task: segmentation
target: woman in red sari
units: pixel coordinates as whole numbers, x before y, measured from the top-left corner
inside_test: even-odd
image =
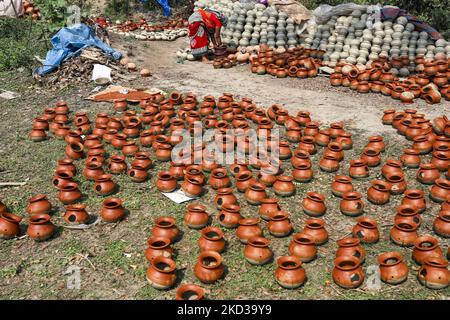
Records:
[[[212,42],[214,49],[222,46],[221,38],[220,34],[222,26],[226,26],[227,22],[227,18],[220,12],[210,9],[199,9],[192,14],[189,18],[189,33],[191,52],[197,59],[201,57],[203,62],[208,61],[207,56],[209,43]]]

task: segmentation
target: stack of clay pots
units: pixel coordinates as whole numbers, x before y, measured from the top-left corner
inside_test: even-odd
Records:
[[[333,68],[339,62],[345,62],[350,64],[367,65],[381,56],[394,58],[406,56],[410,59],[408,64],[393,66],[391,72],[402,77],[407,77],[416,68],[415,61],[417,56],[425,56],[425,60],[441,59],[450,54],[450,44],[442,39],[436,41],[431,39],[429,33],[416,31],[415,26],[404,17],[399,17],[394,21],[373,21],[369,19],[369,13],[356,10],[347,16],[333,16],[327,21],[317,27],[303,39],[302,44],[309,48],[326,50],[324,57],[324,63]]]
[[[180,37],[185,37],[188,33],[187,28],[188,24],[187,20],[180,19],[178,20],[169,20],[163,24],[149,24],[143,17],[139,21],[135,22],[128,20],[122,23],[118,20],[115,25],[108,24],[108,30],[114,33],[128,37],[133,37],[140,40],[161,40],[172,41]]]
[[[419,56],[415,59],[416,71],[421,73],[401,80],[392,71],[392,67],[397,67],[408,66],[410,62],[408,56],[389,59],[381,55],[368,65],[368,67],[361,65],[353,65],[343,62],[339,62],[334,69],[334,73],[330,77],[330,83],[334,86],[343,86],[348,87],[361,93],[369,93],[367,92],[379,93],[400,100],[404,103],[411,103],[416,99],[420,98],[431,104],[436,104],[440,102],[444,99],[450,101],[450,59],[438,59],[427,62],[423,56]]]
[[[270,74],[279,78],[290,77],[296,77],[300,78],[315,77],[318,73],[318,69],[321,65],[321,58],[324,52],[319,50],[312,50],[299,47],[291,48],[286,51],[275,51],[266,45],[261,45],[260,48],[259,53],[251,59],[251,71],[259,75]]]
[[[40,19],[41,18],[41,14],[39,8],[35,5],[33,1],[30,1],[26,0],[23,2],[24,12],[24,16],[29,17],[30,17],[35,21]]]

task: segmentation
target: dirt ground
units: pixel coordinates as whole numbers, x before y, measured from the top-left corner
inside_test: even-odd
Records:
[[[381,239],[377,244],[364,246],[367,252],[365,265],[366,282],[357,290],[345,290],[334,284],[331,275],[337,240],[349,234],[355,222],[354,218],[343,216],[339,211],[339,200],[331,194],[330,187],[334,174],[321,173],[317,164],[322,152],[313,156],[315,178],[310,184],[297,184],[295,196],[281,199],[281,207],[289,213],[296,232],[301,231],[307,217],[298,206],[308,190],[325,194],[328,210],[324,217],[330,236],[329,242],[319,248],[319,257],[312,262],[304,265],[308,278],[304,286],[295,290],[286,290],[277,285],[272,275],[277,265],[273,263],[258,267],[249,265],[244,259],[242,252],[243,246],[237,241],[233,230],[225,230],[228,247],[223,256],[227,270],[224,278],[213,285],[203,285],[194,276],[193,267],[198,255],[197,243],[199,232],[184,227],[183,220],[186,204],[177,205],[169,201],[157,191],[154,184],[157,172],[168,167],[167,163],[156,163],[149,180],[143,184],[132,183],[125,174],[113,177],[121,187],[116,195],[122,199],[130,214],[124,221],[116,224],[101,223],[81,232],[64,228],[63,207],[57,200],[57,191],[50,183],[57,159],[64,157],[64,142],[51,137],[42,143],[32,143],[27,137],[34,118],[45,106],[54,104],[58,99],[65,99],[71,107],[72,115],[79,111],[87,111],[92,121],[98,111],[114,114],[110,103],[93,103],[84,99],[96,85],[78,86],[55,92],[30,89],[30,79],[26,73],[13,72],[0,74],[0,87],[22,93],[21,97],[10,101],[0,101],[0,181],[27,181],[26,186],[0,188],[0,198],[8,207],[10,211],[21,215],[27,223],[26,205],[29,198],[38,193],[46,193],[55,207],[52,219],[59,228],[56,236],[49,241],[37,243],[26,237],[8,241],[0,240],[0,299],[173,299],[176,290],[160,291],[152,288],[145,280],[145,272],[148,264],[143,254],[154,218],[163,215],[174,216],[183,234],[182,241],[175,243],[178,284],[191,282],[202,285],[210,299],[449,299],[450,289],[434,291],[422,287],[416,279],[418,267],[411,259],[411,249],[397,246],[389,241],[389,233],[396,207],[400,204],[402,196],[393,196],[389,204],[382,206],[370,205],[365,196],[371,180],[380,177],[380,166],[371,170],[370,178],[354,182],[355,189],[363,194],[366,206],[365,215],[375,218],[380,225]],[[338,173],[347,174],[349,160],[359,156],[370,135],[381,133],[388,145],[382,159],[399,158],[400,152],[410,144],[391,128],[381,124],[382,111],[387,108],[404,109],[404,105],[390,98],[374,94],[360,95],[343,88],[332,88],[326,78],[306,79],[276,79],[269,76],[257,76],[249,73],[249,66],[240,66],[226,71],[192,62],[176,63],[176,50],[186,46],[186,39],[179,39],[173,42],[148,42],[126,41],[112,36],[112,46],[120,49],[131,45],[137,65],[151,68],[154,77],[121,84],[134,87],[158,87],[167,91],[195,92],[200,96],[208,94],[218,96],[225,92],[233,92],[237,98],[250,97],[259,105],[267,107],[275,103],[282,103],[292,114],[301,109],[311,111],[312,118],[326,124],[335,121],[344,121],[347,129],[353,134],[355,144],[353,149],[345,152],[345,160]],[[407,281],[399,286],[370,286],[377,268],[376,258],[380,253],[394,250],[401,252],[408,262],[410,273]],[[92,192],[92,185],[79,174],[75,176],[85,196],[84,202],[92,214],[98,214],[103,199]],[[450,103],[446,102],[432,106],[420,101],[407,107],[416,109],[430,118],[443,114],[449,115]],[[419,234],[433,234],[432,225],[440,206],[427,198],[428,209],[424,214]],[[274,238],[263,228],[277,257],[286,254],[291,237]],[[257,208],[246,204],[242,194],[238,194],[244,217],[257,216]],[[415,180],[415,170],[406,170],[408,188],[430,189]],[[209,192],[198,201],[206,205],[210,214],[214,215],[218,212],[211,204],[215,192]],[[68,286],[72,281],[70,275],[74,267],[80,270],[80,288]],[[450,240],[438,237],[442,248],[446,250]],[[83,172],[84,160],[77,163],[78,172]],[[108,153],[115,153],[111,147],[106,146]],[[428,155],[423,157],[424,163],[431,159]],[[290,168],[286,165],[286,173],[290,174]],[[219,225],[213,218],[213,225]]]

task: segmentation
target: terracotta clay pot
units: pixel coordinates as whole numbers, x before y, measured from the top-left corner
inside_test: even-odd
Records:
[[[392,159],[388,159],[383,166],[381,170],[381,172],[386,178],[386,176],[395,175],[404,175],[404,173],[402,169],[402,164],[400,161]]]
[[[250,238],[259,236],[263,236],[263,232],[259,225],[260,219],[256,218],[248,218],[246,219],[240,219],[238,228],[236,230],[236,235],[242,243],[247,244],[247,243]]]
[[[79,200],[82,196],[82,194],[78,187],[78,184],[74,182],[71,182],[66,184],[59,189],[58,199],[64,204],[66,205],[68,204],[72,204]]]
[[[202,184],[203,186],[203,182],[202,178],[195,176],[189,175],[185,175],[184,182],[183,182],[181,187],[183,191],[187,196],[192,197],[196,197],[200,195],[203,191]]]
[[[390,185],[390,193],[394,195],[397,195],[401,194],[406,190],[407,186],[403,173],[399,174],[390,174],[385,177],[387,181]]]
[[[184,217],[184,221],[185,223],[189,228],[198,229],[204,228],[208,223],[209,221],[209,216],[207,212],[206,211],[206,207],[202,205],[193,203],[193,204],[188,205],[187,210]]]
[[[175,223],[176,222],[174,218],[170,217],[159,217],[155,219],[154,225],[152,229],[152,235],[156,237],[164,237],[169,238],[172,243],[178,240],[180,233],[178,228]]]
[[[156,182],[156,186],[159,191],[168,193],[172,192],[176,189],[178,184],[177,183],[176,179],[167,171],[162,171],[158,173],[158,177]]]
[[[198,241],[198,246],[199,244],[200,251],[210,251],[223,252],[225,248],[226,243],[225,241],[223,232],[219,228],[213,227],[207,227],[201,230],[201,236]]]
[[[271,216],[275,213],[282,210],[278,203],[278,199],[270,198],[266,198],[261,200],[261,204],[259,210],[259,214],[261,218],[267,221],[269,221]]]
[[[421,266],[425,261],[431,257],[438,257],[443,258],[443,252],[439,245],[438,240],[430,236],[420,236],[415,240],[414,244],[414,248],[412,254],[412,259]]]
[[[52,206],[50,202],[47,199],[45,194],[39,194],[30,198],[28,203],[27,210],[28,214],[32,215],[33,214],[46,214],[50,213]]]
[[[408,267],[402,256],[399,252],[387,252],[379,255],[378,260],[380,273],[380,277],[383,282],[394,285],[400,284],[406,280],[409,272]]]
[[[65,159],[60,159],[57,161],[57,165],[55,169],[55,172],[59,170],[61,170],[70,171],[74,176],[76,172],[76,168],[74,164],[73,165],[73,160],[68,158],[63,158]]]
[[[206,283],[213,283],[218,280],[223,276],[224,272],[224,267],[222,263],[223,260],[219,253],[215,251],[202,251],[199,256],[197,262],[194,267],[194,274],[201,282]]]
[[[435,184],[432,187],[430,191],[430,197],[434,202],[441,203],[445,202],[450,194],[450,180],[449,180],[441,178],[435,180]]]
[[[345,192],[342,197],[342,199],[340,202],[340,211],[345,215],[354,217],[362,214],[364,210],[364,202],[362,201],[362,197],[361,193],[357,192]]]
[[[339,159],[332,155],[324,155],[319,162],[319,166],[322,171],[330,173],[335,172],[339,169]]]
[[[254,265],[262,265],[267,263],[273,259],[273,253],[269,246],[270,241],[263,237],[254,237],[249,239],[244,249],[244,256],[248,262]]]
[[[420,183],[427,184],[429,185],[434,184],[437,179],[439,179],[440,175],[439,171],[436,167],[436,166],[430,163],[425,163],[427,164],[422,164],[420,165],[420,169],[417,171],[416,178]]]
[[[418,236],[416,231],[418,226],[412,222],[405,222],[401,222],[394,225],[390,232],[390,237],[393,242],[401,246],[405,246],[409,247],[413,245]]]
[[[150,158],[151,156],[149,152],[140,151],[142,152],[137,152],[135,155],[135,159],[133,160],[132,165],[140,164],[145,170],[149,170],[152,166],[152,161]]]
[[[293,235],[292,240],[288,248],[289,254],[297,257],[303,262],[309,262],[314,260],[317,256],[317,249],[315,243],[315,239],[311,236],[307,234],[303,233],[297,233]]]
[[[318,193],[314,192],[308,192],[306,197],[303,199],[302,204],[303,211],[308,215],[314,217],[316,217],[324,215],[326,211],[326,207],[324,202],[326,198],[322,195]]]
[[[330,141],[330,130],[326,129],[321,129],[323,130],[319,130],[319,132],[314,138],[315,144],[323,147],[327,146]]]
[[[442,152],[438,151],[434,151],[432,154],[431,164],[435,165],[436,168],[440,171],[447,171],[450,167],[450,159],[448,155],[449,153],[450,155],[450,151],[446,150],[448,151]]]
[[[112,180],[112,175],[110,174],[104,174],[97,177],[96,177],[94,186],[93,187],[94,190],[98,195],[105,196],[109,195],[115,192],[117,188],[117,184],[113,181]]]
[[[372,203],[378,205],[382,205],[388,203],[390,199],[390,191],[391,187],[390,184],[384,181],[380,180],[375,180],[371,181],[371,186],[368,190],[367,192],[368,200]]]
[[[98,162],[89,162],[91,163],[87,163],[83,172],[83,176],[88,180],[94,181],[99,177],[104,174],[104,171],[102,167],[102,163]]]
[[[158,256],[153,259],[152,263],[149,267],[146,272],[146,278],[153,288],[160,290],[164,290],[168,289],[174,285],[176,281],[176,264],[172,259],[161,256]]]
[[[342,197],[344,193],[353,191],[352,179],[349,177],[342,175],[336,175],[334,180],[331,185],[331,190],[334,195],[338,197]]]
[[[239,205],[231,204],[226,204],[222,205],[222,210],[218,213],[217,218],[218,222],[224,227],[227,228],[235,228],[238,226],[239,222],[242,218],[240,214],[240,207]]]
[[[295,180],[295,181],[305,183],[310,182],[313,178],[314,174],[310,163],[306,163],[296,166],[292,171],[292,175]]]
[[[409,189],[411,190],[406,190],[404,193],[404,197],[402,200],[401,204],[416,208],[418,212],[418,213],[422,213],[426,208],[426,201],[424,197],[424,193],[422,190],[416,189]]]
[[[341,287],[348,289],[352,289],[356,288],[360,286],[364,280],[364,274],[363,270],[361,266],[361,262],[359,259],[352,256],[340,256],[335,259],[334,264],[334,268],[332,274],[334,282]]]
[[[396,111],[392,109],[388,109],[390,110],[384,110],[383,112],[382,123],[385,125],[391,125],[395,115]]]
[[[413,223],[417,224],[418,228],[421,225],[422,221],[422,219],[415,206],[409,205],[401,205],[396,209],[397,213],[394,219],[394,223],[398,223],[402,222]]]
[[[405,166],[409,168],[418,168],[420,164],[421,160],[419,154],[419,152],[415,149],[404,149],[402,156],[400,158],[401,163]]]
[[[262,200],[267,197],[266,194],[265,189],[266,191],[266,187],[263,183],[255,182],[245,190],[245,198],[247,202],[253,205],[260,205]]]
[[[82,204],[73,204],[66,207],[66,211],[64,215],[64,219],[67,223],[74,224],[85,224],[89,221],[90,217],[87,211],[86,210],[86,205]]]
[[[378,149],[373,149],[369,147],[365,147],[367,148],[364,148],[363,153],[361,156],[361,160],[367,162],[367,166],[370,167],[375,167],[379,165],[381,161],[381,157],[380,152]]]
[[[295,186],[293,183],[293,178],[288,176],[282,175],[278,176],[277,175],[277,179],[273,185],[273,189],[276,195],[283,197],[287,197],[292,196],[295,192]]]
[[[112,174],[120,174],[127,171],[127,165],[125,161],[125,156],[119,155],[114,155],[110,157],[108,165],[109,172]]]
[[[349,172],[349,176],[355,179],[361,179],[365,178],[369,176],[369,171],[367,163],[367,161],[360,159],[356,159],[358,160],[352,160],[350,161]]]
[[[172,247],[170,246],[171,244],[170,239],[163,237],[152,237],[147,240],[147,248],[145,251],[145,256],[148,261],[152,263],[155,258],[161,256],[163,257],[172,259],[173,257],[174,251]]]
[[[126,212],[123,206],[122,205],[122,200],[118,198],[113,197],[109,198],[108,198],[103,201],[103,205],[100,211],[100,215],[104,221],[109,222],[111,223],[116,222],[124,218],[126,214]]]
[[[298,257],[292,256],[283,256],[277,259],[277,268],[275,271],[275,278],[278,284],[282,287],[288,289],[293,289],[297,288],[301,286],[305,283],[306,279],[306,273],[302,266],[302,261]]]
[[[303,228],[303,233],[306,234],[311,237],[316,245],[321,245],[327,242],[328,240],[328,233],[326,229],[325,228],[325,224],[324,220],[316,218],[314,218],[306,220],[304,230]]]
[[[309,158],[309,153],[303,150],[295,150],[291,159],[291,163],[293,167],[297,167],[301,165],[305,165],[306,164],[311,165],[311,161]]]
[[[437,290],[447,288],[449,284],[450,280],[450,273],[448,269],[448,262],[442,258],[438,257],[429,257],[424,263],[419,270],[417,275],[419,282],[423,285],[428,288]]]
[[[357,238],[363,243],[369,244],[378,242],[380,236],[379,235],[378,224],[374,219],[367,217],[361,217],[357,219],[357,224],[353,227],[352,232],[353,237]]]
[[[27,235],[34,240],[39,241],[43,241],[47,240],[52,237],[56,230],[56,226],[50,221],[51,217],[47,214],[35,214],[30,216],[29,223],[27,230]]]
[[[177,288],[175,298],[175,300],[201,300],[205,299],[205,294],[204,289],[196,285],[192,284],[184,284]]]
[[[280,211],[273,213],[270,218],[270,220],[267,226],[268,230],[269,230],[270,234],[276,237],[283,237],[287,236],[293,231],[293,227],[289,219],[289,216],[287,212],[283,211]]]
[[[217,190],[217,194],[214,199],[214,203],[216,207],[216,208],[220,210],[224,204],[237,204],[238,202],[236,197],[233,193],[233,189],[231,188],[220,188]]]
[[[412,147],[419,152],[419,154],[423,155],[427,154],[431,152],[433,148],[433,144],[432,142],[428,140],[426,136],[420,135],[422,136],[418,136],[413,139],[414,142]]]
[[[353,145],[352,135],[349,133],[345,132],[340,134],[339,135],[336,139],[335,142],[340,144],[343,150],[348,150],[352,149]]]
[[[300,142],[298,145],[298,150],[303,150],[307,152],[311,155],[315,155],[313,154],[317,153],[317,149],[315,145],[315,138],[310,136],[305,136],[303,137],[302,137]]]
[[[343,256],[352,256],[360,260],[361,264],[365,261],[366,253],[363,247],[361,246],[360,241],[358,238],[344,238],[337,241],[338,246],[339,246],[336,252],[336,257]]]
[[[67,146],[65,150],[66,154],[70,159],[77,160],[83,157],[84,157],[84,148],[82,144],[80,143],[72,143],[68,145]]]
[[[131,179],[134,182],[140,183],[145,181],[148,177],[148,173],[143,166],[139,165],[140,164],[136,164],[132,166],[131,167],[127,174]]]
[[[231,182],[227,174],[227,170],[224,168],[217,168],[211,171],[211,175],[208,182],[211,187],[216,190],[220,188],[225,188],[230,186]]]
[[[11,239],[19,235],[20,233],[20,223],[22,220],[22,218],[14,214],[4,211],[0,213],[0,238],[3,239]]]
[[[450,238],[450,210],[446,209],[442,209],[439,213],[437,218],[434,220],[433,227],[434,232],[440,236],[446,238]]]

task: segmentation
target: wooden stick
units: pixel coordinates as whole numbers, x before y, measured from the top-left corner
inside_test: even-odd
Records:
[[[28,182],[0,182],[0,187],[17,186],[23,186]]]

